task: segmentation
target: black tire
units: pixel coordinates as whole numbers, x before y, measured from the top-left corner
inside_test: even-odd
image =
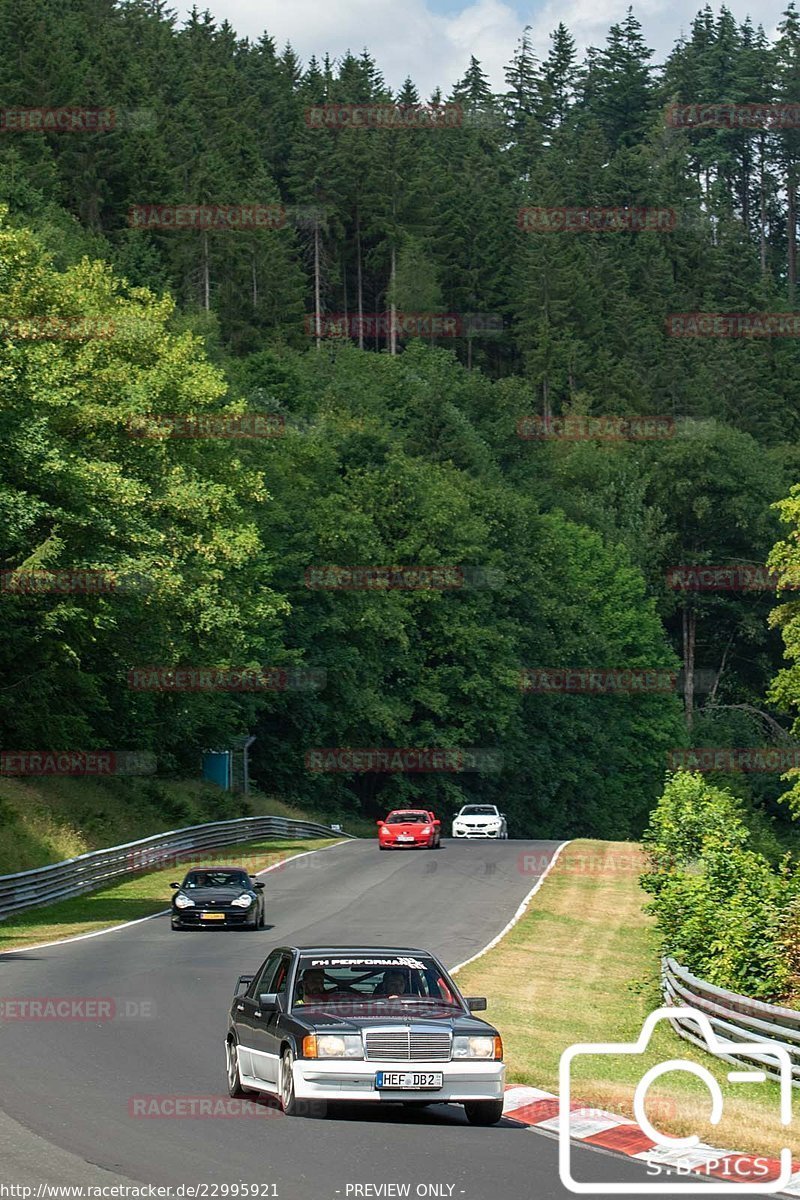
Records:
[[[229,1037],[226,1041],[226,1067],[228,1082],[228,1093],[233,1098],[241,1098],[253,1094],[252,1089],[245,1088],[241,1083],[238,1056],[238,1045],[234,1039]]]
[[[298,1103],[294,1089],[292,1069],[294,1058],[293,1052],[289,1046],[283,1050],[281,1058],[279,1086],[282,1111],[287,1116],[297,1115]]]
[[[481,1100],[477,1101],[465,1102],[464,1106],[468,1122],[472,1125],[481,1126],[489,1126],[497,1124],[501,1120],[503,1113],[503,1100]]]
[[[259,924],[259,929],[264,929],[266,924],[266,920],[265,907],[262,907]]]
[[[384,851],[388,848],[384,846],[385,845],[379,843],[379,849],[380,851]]]

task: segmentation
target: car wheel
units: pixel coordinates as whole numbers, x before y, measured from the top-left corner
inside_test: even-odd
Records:
[[[388,848],[382,844],[379,844],[379,849],[380,851],[384,851]]]
[[[291,1048],[285,1048],[281,1059],[280,1078],[280,1096],[282,1108],[285,1115],[290,1116],[296,1114],[298,1106],[294,1088],[293,1071],[294,1056]]]
[[[465,1102],[464,1106],[468,1122],[472,1125],[485,1126],[495,1125],[503,1116],[503,1100],[483,1100],[478,1101]]]
[[[241,1084],[238,1051],[238,1044],[229,1037],[226,1041],[226,1064],[229,1095],[234,1098],[240,1098],[253,1093]]]
[[[259,924],[259,928],[264,929],[266,924],[265,915],[265,908],[262,907]]]

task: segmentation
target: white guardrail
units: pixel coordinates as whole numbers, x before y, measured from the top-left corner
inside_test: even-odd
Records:
[[[205,824],[167,832],[111,848],[90,852],[52,865],[0,877],[0,922],[10,914],[94,890],[118,878],[172,863],[178,866],[181,858],[195,851],[203,851],[265,838],[294,839],[317,837],[353,837],[341,830],[313,822],[270,816],[259,816]]]
[[[793,1085],[800,1088],[800,1011],[769,1004],[718,988],[694,976],[669,957],[662,959],[662,990],[666,1005],[693,1007],[707,1016],[715,1033],[726,1040],[738,1042],[757,1042],[782,1047],[789,1051],[792,1062]],[[708,1048],[695,1024],[674,1018],[671,1023],[680,1036],[703,1049]],[[734,1052],[717,1056],[734,1065],[752,1067],[754,1059],[745,1052],[738,1056]],[[780,1077],[766,1063],[759,1063],[760,1068],[776,1078]]]

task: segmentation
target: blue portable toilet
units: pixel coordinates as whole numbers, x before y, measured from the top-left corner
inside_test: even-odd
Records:
[[[203,751],[202,770],[203,779],[216,784],[224,790],[231,790],[232,772],[232,751]]]

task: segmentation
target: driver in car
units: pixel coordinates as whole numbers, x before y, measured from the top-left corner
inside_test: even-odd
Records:
[[[407,992],[407,981],[405,973],[400,970],[395,969],[393,970],[387,970],[384,974],[380,989],[380,994],[391,998],[395,998]]]
[[[324,969],[318,968],[305,969],[301,984],[301,990],[297,1000],[298,1004],[308,1003],[325,999],[325,974]]]

